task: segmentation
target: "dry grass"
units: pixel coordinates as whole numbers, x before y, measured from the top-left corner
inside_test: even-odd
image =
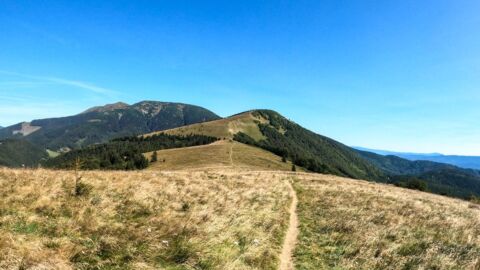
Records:
[[[74,172],[39,170],[20,170],[0,169],[0,269],[276,269],[283,236],[288,222],[289,194],[284,175],[267,173],[241,173],[224,170],[212,172],[82,172],[81,185],[73,193]]]
[[[147,136],[160,133],[165,133],[175,135],[182,135],[197,134],[210,136],[223,139],[229,139],[233,138],[233,135],[241,131],[247,134],[256,140],[260,140],[265,138],[259,129],[257,122],[264,122],[264,119],[255,117],[252,113],[248,112],[227,118],[203,123],[194,124],[165,131],[151,133],[143,136]]]
[[[192,169],[194,170],[212,168],[228,168],[259,170],[267,170],[290,171],[292,167],[291,162],[282,162],[281,157],[259,148],[254,147],[233,141],[223,140],[209,145],[172,149],[157,151],[158,161],[150,164],[149,170],[179,170]],[[152,152],[146,154],[147,158],[151,158]],[[302,168],[297,169],[302,171]]]
[[[288,226],[290,199],[287,181],[294,180],[299,200],[297,210],[300,223],[300,233],[293,260],[298,269],[480,269],[480,206],[467,202],[391,186],[316,174],[230,169],[219,169],[160,172],[156,171],[132,172],[81,172],[81,183],[73,193],[74,172],[39,170],[20,170],[0,169],[0,269],[277,269],[283,238]]]
[[[300,219],[300,238],[295,255],[297,269],[476,269],[480,269],[480,210],[476,206],[464,201],[434,195],[385,185],[352,180],[329,176],[304,175],[297,177],[296,187],[299,200],[298,214]]]

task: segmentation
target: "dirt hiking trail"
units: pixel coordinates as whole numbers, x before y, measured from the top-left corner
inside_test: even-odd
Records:
[[[289,180],[288,184],[292,200],[289,212],[290,216],[289,222],[289,226],[287,232],[283,245],[282,252],[280,256],[280,263],[279,270],[294,270],[293,257],[293,253],[299,232],[298,225],[299,225],[298,218],[296,210],[297,209],[298,199],[295,191],[293,187],[291,182]]]

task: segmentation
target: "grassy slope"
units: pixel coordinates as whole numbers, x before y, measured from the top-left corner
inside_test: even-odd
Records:
[[[39,170],[20,170],[0,169],[0,190],[5,191],[0,198],[0,269],[251,269],[276,269],[283,236],[287,226],[289,201],[288,190],[285,180],[286,176],[267,173],[243,173],[221,170],[214,172],[182,172],[170,173],[148,172],[81,172],[82,181],[89,191],[79,196],[72,195],[74,176],[73,172]]]
[[[72,196],[74,173],[61,171],[0,169],[0,189],[6,191],[0,200],[0,268],[47,269],[58,267],[65,269],[92,269],[206,269],[276,269],[283,236],[287,228],[289,202],[287,182],[294,179],[299,201],[297,210],[300,222],[300,233],[294,259],[297,269],[478,269],[480,265],[480,206],[463,201],[386,185],[317,174],[277,172],[249,172],[227,169],[203,171],[152,172],[82,172],[83,181],[90,191],[80,196]]]
[[[233,135],[240,131],[246,133],[256,140],[264,139],[264,137],[260,131],[256,122],[255,121],[263,122],[263,119],[256,117],[251,113],[247,112],[223,119],[181,127],[172,129],[165,131],[168,134],[177,135],[200,134],[220,138],[233,138]],[[147,134],[146,136],[157,133],[159,132],[153,132],[155,133]]]
[[[296,187],[299,200],[298,214],[300,219],[300,238],[295,255],[297,269],[480,269],[480,206],[463,201],[430,194],[379,184],[351,180],[330,176],[305,175],[297,177]]]
[[[150,164],[149,170],[172,170],[195,169],[220,168],[223,167],[246,168],[254,170],[268,170],[291,171],[292,164],[288,162],[286,163],[282,162],[281,157],[275,155],[267,151],[254,147],[232,141],[222,140],[209,145],[165,150],[157,151],[158,161]],[[152,152],[145,154],[150,159]],[[231,157],[230,161],[230,153],[232,153]]]
[[[164,131],[164,133],[178,135],[199,134],[221,138],[232,138],[239,139],[235,136],[238,132],[246,135],[263,148],[270,150],[274,148],[284,149],[292,155],[299,155],[303,159],[309,159],[314,161],[319,164],[323,164],[329,168],[331,173],[365,179],[376,179],[380,177],[381,173],[375,167],[365,160],[360,157],[354,150],[342,144],[323,136],[314,133],[305,129],[272,111],[264,110],[257,110],[243,113],[224,119],[197,124],[186,126]],[[260,125],[268,127],[269,133],[262,132]],[[302,163],[301,167],[306,167]]]

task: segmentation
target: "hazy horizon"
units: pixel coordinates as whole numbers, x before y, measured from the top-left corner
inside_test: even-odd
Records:
[[[347,145],[402,152],[466,155],[480,155],[479,101],[480,37],[480,17],[476,14],[480,7],[478,2],[426,1],[412,1],[373,3],[354,1],[343,3],[335,1],[290,2],[286,1],[236,2],[209,1],[198,3],[187,1],[143,2],[116,1],[112,3],[94,1],[25,3],[5,0],[0,7],[0,112],[0,126],[7,126],[23,121],[77,114],[91,107],[122,101],[130,104],[145,100],[188,103],[204,107],[224,117],[246,110],[260,108],[273,109],[312,131],[330,137]]]

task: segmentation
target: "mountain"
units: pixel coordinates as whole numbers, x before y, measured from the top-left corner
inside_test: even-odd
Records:
[[[415,153],[395,152],[391,151],[370,149],[361,147],[353,147],[359,150],[371,152],[382,155],[392,155],[396,156],[413,161],[419,160],[430,161],[449,164],[457,166],[463,168],[480,170],[480,156],[472,156],[450,155],[445,155],[438,153],[431,153],[427,154],[419,153]]]
[[[0,130],[0,139],[12,138],[25,140],[40,148],[60,152],[76,149],[93,144],[106,142],[112,138],[135,135],[187,125],[195,123],[220,119],[220,117],[207,109],[192,105],[176,103],[149,101],[144,101],[131,105],[120,103],[111,104],[99,107],[95,107],[77,115],[58,118],[36,120],[20,123]]]
[[[424,181],[427,185],[429,191],[434,193],[447,195],[455,197],[468,198],[473,195],[480,196],[480,171],[462,168],[448,164],[429,161],[412,161],[391,155],[385,156],[370,152],[357,150],[360,155],[380,169],[389,176],[389,181],[396,184],[403,183],[414,180]]]
[[[264,149],[293,162],[297,166],[302,167],[314,172],[334,174],[353,178],[370,179],[381,179],[383,175],[381,171],[364,159],[353,149],[329,138],[314,133],[287,119],[278,113],[270,110],[253,110],[220,120],[196,124],[165,131],[164,133],[177,135],[200,134],[220,138],[233,139],[239,142]]]
[[[43,149],[39,148],[27,141],[23,140],[9,139],[4,140],[0,140],[0,166],[15,167],[20,167],[24,166],[29,167],[35,166],[39,160],[48,158],[47,152]]]
[[[398,152],[386,150],[381,150],[368,148],[356,146],[352,146],[352,148],[363,151],[375,153],[377,154],[386,156],[387,155],[392,155],[402,157],[403,157],[403,155],[409,156],[407,155],[415,155],[425,157],[429,157],[440,156],[443,154],[437,153],[418,153],[402,152]]]
[[[268,110],[256,110],[235,115],[231,117],[208,122],[199,123],[158,132],[149,133],[138,139],[126,138],[119,144],[118,140],[114,140],[106,144],[90,147],[91,150],[74,151],[50,161],[47,165],[55,167],[71,167],[72,162],[78,157],[88,156],[87,160],[103,160],[105,156],[110,156],[109,160],[117,160],[116,156],[134,157],[135,153],[130,154],[124,153],[125,149],[138,149],[145,153],[163,149],[176,148],[175,145],[166,141],[175,141],[182,142],[180,146],[202,145],[213,141],[203,140],[200,144],[195,136],[204,136],[226,141],[238,141],[238,145],[226,144],[231,154],[228,158],[234,156],[233,147],[243,153],[243,159],[256,160],[261,164],[266,164],[265,169],[276,167],[283,168],[288,166],[277,166],[276,162],[284,160],[286,164],[290,161],[300,168],[304,168],[310,171],[337,175],[360,179],[379,180],[384,178],[383,173],[369,162],[364,159],[354,150],[329,138],[314,133],[285,118],[276,112]],[[214,158],[207,151],[215,148],[210,146],[198,155],[198,151],[176,151],[176,160],[190,160],[191,156],[186,157],[181,155],[197,155],[196,160],[204,159],[208,160]],[[262,154],[258,151],[252,151],[252,146],[273,153],[277,157]],[[158,147],[153,147],[149,141],[157,142]],[[125,162],[120,160],[121,165],[124,166]],[[250,164],[253,162],[244,162],[243,164]],[[257,158],[263,156],[263,161]],[[226,150],[225,146],[219,148]]]
[[[285,157],[297,165],[311,171],[395,184],[409,186],[417,181],[426,184],[425,190],[435,193],[464,198],[468,198],[472,195],[480,196],[480,171],[465,169],[452,165],[428,161],[412,161],[394,156],[384,156],[369,152],[356,150],[324,136],[316,134],[287,119],[276,112],[268,110],[256,110],[243,113],[224,119],[181,127],[160,132],[177,135],[200,134],[227,139],[233,139],[239,142],[267,150],[281,157]]]
[[[85,169],[142,169],[150,165],[150,169],[166,170],[192,168],[203,169],[213,167],[248,168],[258,170],[288,170],[294,164],[301,170],[393,184],[461,198],[468,198],[473,195],[480,196],[480,171],[460,168],[452,165],[428,161],[413,161],[390,155],[386,156],[354,149],[329,138],[310,131],[291,121],[274,111],[268,110],[253,110],[222,119],[182,126],[176,128],[153,132],[138,136],[114,139],[107,143],[95,145],[61,155],[44,163],[45,166],[60,168],[71,168],[75,160],[80,159]],[[84,113],[101,113],[127,109],[123,103],[107,107],[95,108]],[[148,164],[147,159],[151,159],[155,150],[161,162]]]

